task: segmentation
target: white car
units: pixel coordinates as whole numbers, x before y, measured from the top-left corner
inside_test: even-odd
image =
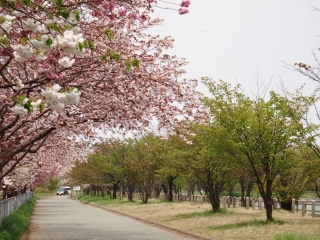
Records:
[[[56,193],[58,197],[59,196],[66,195],[70,195],[71,193],[71,188],[67,186],[63,186],[59,188]]]

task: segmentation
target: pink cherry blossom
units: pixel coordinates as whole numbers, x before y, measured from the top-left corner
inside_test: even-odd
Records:
[[[139,15],[138,14],[134,12],[135,13],[131,13],[130,16],[131,18],[135,20],[139,19]]]
[[[184,7],[189,7],[190,3],[190,0],[182,0],[181,5],[179,6]]]
[[[176,123],[175,116],[183,116],[187,119],[190,114],[198,105],[196,87],[193,80],[182,79],[187,61],[164,53],[165,49],[173,48],[173,40],[169,37],[150,36],[147,30],[162,23],[160,19],[151,19],[148,13],[151,1],[118,1],[114,0],[74,1],[65,0],[65,7],[70,14],[67,20],[60,16],[55,5],[44,5],[40,8],[34,8],[24,4],[15,4],[15,10],[21,12],[14,15],[11,7],[2,6],[1,13],[7,21],[0,30],[5,31],[0,52],[2,67],[0,71],[0,101],[2,105],[0,112],[2,134],[0,140],[1,152],[0,179],[9,175],[19,187],[23,181],[18,173],[28,170],[24,180],[34,186],[48,177],[64,174],[75,159],[84,159],[91,150],[87,146],[98,138],[97,131],[106,134],[110,132],[121,134],[131,130],[141,133],[153,128],[150,124],[155,118],[159,121],[159,128],[166,128],[168,133]],[[61,59],[67,58],[74,63],[66,68],[61,65]],[[11,172],[11,166],[16,164],[18,172]],[[23,113],[13,110],[15,106],[22,108]],[[44,14],[44,9],[53,15]],[[182,104],[178,109],[174,103]],[[88,16],[87,12],[91,13],[94,17]],[[79,136],[81,136],[83,142],[79,142]],[[76,16],[76,11],[81,13]]]
[[[118,11],[119,15],[119,16],[124,17],[122,16],[126,16],[127,12],[127,9],[123,7],[121,9],[120,7]]]
[[[94,10],[90,12],[91,15],[95,17],[100,18],[104,17],[104,15],[102,11],[98,11]]]
[[[178,11],[180,15],[182,15],[187,13],[190,11],[186,8],[180,8]]]

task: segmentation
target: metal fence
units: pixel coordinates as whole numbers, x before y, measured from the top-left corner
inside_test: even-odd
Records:
[[[0,222],[5,218],[11,213],[22,205],[29,199],[32,197],[33,197],[34,193],[32,190],[31,192],[29,192],[19,195],[7,199],[1,200],[0,201]]]

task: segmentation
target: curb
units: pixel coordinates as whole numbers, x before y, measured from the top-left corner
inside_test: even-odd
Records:
[[[145,223],[149,225],[156,226],[156,227],[171,231],[172,232],[178,233],[181,235],[192,237],[192,238],[200,240],[214,240],[213,238],[205,237],[198,234],[178,229],[159,223],[148,220],[142,219],[138,217],[125,213],[119,212],[115,210],[111,209],[107,207],[98,205],[93,203],[87,202],[85,203],[80,201],[76,199],[70,198],[71,199],[80,202],[84,204],[88,204],[102,209],[108,211],[112,212],[116,214],[131,218],[132,219]]]

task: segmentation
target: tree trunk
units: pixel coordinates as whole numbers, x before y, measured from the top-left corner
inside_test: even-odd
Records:
[[[230,196],[230,200],[232,198],[233,190],[233,185],[230,189],[229,187],[228,193],[229,191],[228,196]]]
[[[117,198],[117,194],[118,184],[120,183],[113,183],[112,186],[113,184],[113,189],[112,198],[115,199]]]
[[[149,195],[148,191],[143,191],[145,192],[141,193],[141,198],[143,203],[146,204],[148,201]]]
[[[123,184],[120,184],[120,199],[124,198],[123,197]]]
[[[201,196],[202,195],[203,195],[201,190],[202,190],[199,184],[197,184],[198,190]]]
[[[191,198],[191,181],[188,180],[188,188],[187,193],[189,201]]]
[[[2,198],[5,199],[7,198],[7,186],[4,187],[6,188],[3,188]]]
[[[105,188],[102,186],[100,187],[101,191],[101,196],[104,197],[105,197]]]
[[[292,209],[292,202],[289,200],[283,200],[285,201],[280,201],[281,208],[285,210],[291,211]]]
[[[164,193],[164,194],[168,194],[168,189],[166,185],[164,183],[162,186]]]
[[[272,222],[273,220],[272,213],[273,207],[272,190],[272,185],[273,181],[271,180],[267,180],[266,183],[265,187],[265,191],[264,192],[264,187],[262,184],[258,184],[259,191],[264,202],[264,207],[266,211],[266,213],[267,221]]]
[[[167,178],[169,190],[169,201],[172,202],[173,200],[173,182],[175,178],[171,176]]]
[[[154,193],[154,197],[158,199],[160,195],[161,191],[161,185],[160,184],[156,184],[153,190]]]
[[[252,207],[251,193],[253,188],[254,183],[252,181],[248,181],[250,182],[247,182],[246,193],[246,197],[249,197],[249,206]]]
[[[265,205],[266,213],[267,221],[273,221],[272,213],[273,201],[271,200],[270,202],[270,200],[266,202]]]
[[[132,183],[128,183],[128,187],[127,185],[128,189],[128,199],[129,201],[133,201],[133,196],[134,188],[134,184]]]
[[[220,210],[220,204],[219,193],[217,194],[214,188],[214,186],[210,186],[210,190],[208,192],[209,194],[209,198],[212,208],[213,211],[216,212]]]
[[[245,202],[245,186],[242,181],[239,181],[241,189],[241,206],[245,206],[246,205]]]

